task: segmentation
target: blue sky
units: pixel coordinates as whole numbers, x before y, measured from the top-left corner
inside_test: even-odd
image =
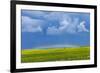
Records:
[[[52,11],[42,11],[26,10],[21,10],[21,21],[22,19],[21,26],[22,26],[21,29],[21,35],[22,33],[21,37],[22,49],[40,48],[42,47],[46,48],[52,46],[50,47],[60,46],[58,47],[62,46],[60,47],[67,46],[65,47],[70,46],[86,46],[90,44],[90,14],[88,13],[84,13],[70,12],[66,12],[56,11],[58,12]]]

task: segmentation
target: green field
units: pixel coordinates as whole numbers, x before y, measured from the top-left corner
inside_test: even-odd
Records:
[[[22,63],[35,62],[39,62],[54,61],[65,61],[80,60],[86,60],[90,59],[90,47],[84,46],[86,47],[82,47],[68,48],[55,48],[41,49],[34,49],[22,50],[21,55],[21,61]]]

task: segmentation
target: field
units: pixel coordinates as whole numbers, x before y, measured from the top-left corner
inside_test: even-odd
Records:
[[[90,59],[90,47],[86,46],[82,47],[78,47],[72,48],[55,48],[41,49],[30,49],[22,50],[21,55],[21,62],[24,63],[36,62],[40,62],[55,61],[65,61],[80,60],[86,60]]]

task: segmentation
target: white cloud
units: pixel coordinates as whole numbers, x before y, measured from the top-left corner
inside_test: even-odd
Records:
[[[73,20],[73,21],[72,23],[71,18],[67,17],[68,18],[63,18],[59,23],[59,27],[58,28],[54,27],[49,27],[47,31],[48,34],[54,34],[52,35],[57,34],[61,34],[68,33],[72,34],[76,33],[76,28],[78,21],[78,19],[77,18]]]
[[[76,27],[78,28],[78,32],[89,32],[89,31],[85,26],[85,21],[84,21],[80,22],[80,24]]]
[[[46,27],[46,33],[51,35],[66,34],[64,33],[74,34],[80,32],[89,32],[89,31],[86,27],[85,21],[79,22],[79,18],[71,16],[69,14],[57,12],[48,12],[46,13],[42,11],[26,11],[26,13],[25,11],[26,15],[28,14],[28,16],[24,16],[22,16],[22,31],[25,32],[23,31],[28,32],[43,32],[43,27]],[[49,22],[47,21],[51,22],[55,21],[56,22],[56,20],[58,24],[56,24],[57,26],[57,27],[54,25],[48,27],[49,24],[47,24],[45,25],[46,22]],[[36,14],[36,17],[41,17],[45,18],[43,20],[41,19],[36,18],[38,19],[34,18],[36,19],[34,19],[30,17],[34,15],[35,16]]]
[[[77,18],[73,18],[73,19],[69,17],[65,18],[63,18],[59,23],[59,27],[58,28],[54,26],[50,27],[47,29],[47,33],[51,35],[62,34],[68,33],[73,34],[80,32],[89,32],[88,28],[87,30],[85,26],[85,21],[79,22],[79,19]]]
[[[73,21],[70,17],[66,19],[64,19],[64,20],[60,22],[60,25],[59,30],[65,32],[70,33],[71,34],[76,33],[76,25],[77,27],[79,20],[78,22],[78,18],[74,18]]]
[[[41,26],[43,25],[44,21],[37,19],[33,19],[27,16],[22,16],[22,32],[42,32],[42,30]]]
[[[50,27],[48,27],[47,32],[47,34],[52,35],[58,35],[62,32],[60,31],[54,26]]]

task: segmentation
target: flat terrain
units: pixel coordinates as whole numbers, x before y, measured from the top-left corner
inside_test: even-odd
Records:
[[[54,61],[65,61],[80,60],[86,60],[90,59],[90,47],[86,46],[82,47],[68,48],[64,47],[66,48],[54,48],[40,49],[28,49],[22,50],[21,55],[21,62],[24,63],[35,62],[39,62]]]

